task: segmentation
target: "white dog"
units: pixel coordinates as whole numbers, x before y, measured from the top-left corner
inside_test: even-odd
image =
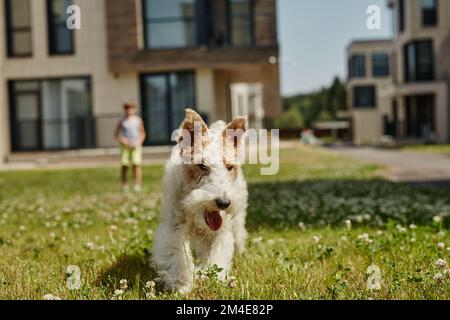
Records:
[[[162,282],[167,290],[183,293],[191,292],[196,274],[201,270],[216,265],[223,270],[218,275],[221,280],[226,279],[231,267],[233,255],[235,250],[239,253],[243,251],[247,234],[245,227],[245,221],[248,195],[246,182],[236,157],[228,157],[229,154],[236,155],[247,126],[246,118],[241,117],[234,120],[228,125],[221,121],[214,124],[208,129],[200,116],[195,111],[188,109],[180,128],[182,133],[167,165],[164,180],[164,200],[160,218],[160,224],[155,234],[153,249],[153,261],[158,273],[158,281]]]

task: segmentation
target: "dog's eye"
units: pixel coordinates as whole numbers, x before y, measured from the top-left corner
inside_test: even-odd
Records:
[[[207,165],[203,164],[199,164],[198,167],[203,171],[209,171],[209,167]]]
[[[226,167],[228,171],[231,171],[236,168],[235,167],[234,165],[227,165]]]

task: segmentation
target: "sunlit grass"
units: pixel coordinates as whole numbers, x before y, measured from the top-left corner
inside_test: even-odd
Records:
[[[245,171],[249,182],[250,204],[247,223],[250,234],[247,252],[234,260],[233,280],[223,284],[211,277],[198,283],[196,288],[187,298],[197,299],[450,299],[450,277],[446,268],[435,265],[438,259],[450,261],[450,237],[448,232],[450,208],[449,190],[395,184],[381,180],[379,167],[354,162],[318,149],[300,147],[282,152],[280,172],[277,176],[261,177],[257,166],[246,166]],[[0,299],[42,299],[47,293],[65,299],[147,299],[186,298],[153,291],[144,285],[155,277],[149,263],[154,228],[157,226],[161,197],[162,166],[144,167],[145,187],[142,194],[122,194],[118,184],[118,170],[111,168],[68,170],[48,170],[0,172]],[[81,268],[81,289],[69,290],[66,285],[66,269],[70,264]],[[368,290],[366,269],[373,264],[379,266],[381,273],[381,290]],[[128,286],[122,293],[114,295],[122,279],[126,279]]]
[[[402,150],[409,151],[427,153],[432,153],[439,154],[450,155],[450,145],[448,144],[444,144],[438,145],[417,145],[409,146],[402,148]]]

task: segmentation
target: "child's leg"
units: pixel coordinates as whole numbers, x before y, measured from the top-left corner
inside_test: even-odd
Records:
[[[125,187],[127,186],[128,182],[128,166],[121,165],[121,178],[122,186]]]
[[[137,189],[141,188],[142,182],[142,170],[140,165],[133,165],[133,172],[134,180],[135,190],[137,187]]]
[[[133,165],[134,184],[134,188],[136,192],[137,192],[141,191],[142,181],[142,171],[141,167],[142,161],[142,147],[139,146],[134,149],[131,154],[131,161]]]
[[[122,187],[124,191],[128,191],[128,168],[130,164],[130,151],[122,145],[120,149],[121,155],[120,153],[121,160],[120,158],[121,166],[121,177]]]

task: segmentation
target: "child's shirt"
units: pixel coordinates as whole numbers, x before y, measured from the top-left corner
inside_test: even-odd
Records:
[[[141,120],[138,116],[130,116],[132,117],[122,119],[121,122],[121,135],[128,140],[131,144],[135,144],[139,141]]]

